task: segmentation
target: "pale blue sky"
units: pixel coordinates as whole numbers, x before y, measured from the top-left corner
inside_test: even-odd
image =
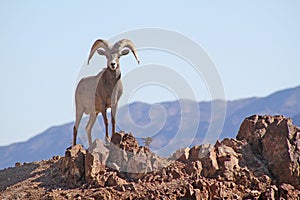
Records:
[[[226,98],[231,100],[244,97],[265,96],[275,91],[300,85],[300,55],[300,25],[299,1],[250,0],[246,1],[235,0],[217,1],[77,1],[34,1],[0,0],[0,58],[1,76],[0,83],[1,99],[0,103],[1,121],[0,145],[5,145],[19,141],[23,141],[43,131],[51,126],[71,122],[74,118],[73,97],[76,80],[81,67],[88,55],[89,49],[93,41],[98,38],[110,38],[125,31],[147,27],[154,27],[176,31],[192,39],[204,48],[214,62],[223,82]],[[156,101],[145,95],[143,101]],[[209,100],[205,97],[198,100]]]

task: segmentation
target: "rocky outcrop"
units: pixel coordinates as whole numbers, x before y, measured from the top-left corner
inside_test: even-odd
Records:
[[[61,172],[69,187],[78,187],[111,188],[110,190],[125,193],[129,190],[131,197],[153,199],[159,196],[163,196],[167,199],[265,199],[299,199],[300,195],[299,162],[300,149],[299,128],[293,125],[291,120],[282,116],[261,116],[255,115],[245,119],[241,126],[236,139],[225,139],[214,144],[203,144],[189,148],[180,149],[167,159],[157,156],[146,147],[139,145],[135,137],[130,133],[119,132],[113,135],[110,144],[106,145],[99,140],[95,141],[91,147],[86,151],[79,145],[67,149],[65,157],[59,160]]]
[[[85,183],[85,162],[86,150],[80,145],[75,145],[75,146],[68,148],[65,153],[65,157],[60,160],[60,165],[61,171],[63,175],[63,178],[65,178],[66,182],[71,188],[80,186]]]
[[[262,116],[254,115],[244,120],[237,136],[237,139],[242,140],[246,140],[250,145],[253,152],[262,162],[266,163],[266,167],[272,175],[278,184],[285,183],[291,184],[300,189],[300,128],[293,125],[292,120],[283,116]]]
[[[78,183],[71,186],[74,187],[82,184],[85,182],[92,187],[96,187],[108,185],[115,185],[111,182],[125,182],[123,181],[115,181],[120,179],[137,181],[143,178],[148,174],[156,172],[167,166],[170,162],[165,158],[161,158],[150,151],[148,147],[138,145],[136,138],[130,133],[119,132],[112,135],[111,143],[105,145],[101,140],[96,139],[88,150],[84,150],[82,146],[78,145],[68,148],[66,152],[66,156],[60,161],[61,165],[61,170],[69,184]]]
[[[205,177],[214,177],[216,172],[219,168],[217,161],[216,153],[214,149],[214,146],[210,144],[202,144],[204,145],[196,146],[192,147],[189,152],[189,157],[188,157],[190,161],[199,161],[202,163],[202,167],[203,167],[201,175]]]

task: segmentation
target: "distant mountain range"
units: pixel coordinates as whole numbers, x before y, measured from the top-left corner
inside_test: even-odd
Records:
[[[159,103],[154,105],[138,102],[119,108],[118,113],[118,119],[119,129],[132,133],[138,138],[141,144],[144,137],[151,137],[153,141],[150,145],[150,148],[162,155],[167,155],[174,149],[171,147],[175,145],[174,150],[186,146],[190,146],[202,143],[203,141],[215,142],[215,139],[222,139],[225,137],[235,138],[240,125],[244,118],[253,114],[284,115],[292,118],[295,125],[300,126],[300,86],[276,92],[266,97],[258,98],[249,98],[231,101],[215,100],[211,102],[194,102],[186,100]],[[27,141],[0,147],[0,169],[7,167],[12,166],[17,162],[29,162],[38,160],[47,159],[55,155],[64,155],[65,149],[71,145],[72,138],[73,122],[53,127],[52,127]],[[104,138],[102,117],[99,116],[96,124],[93,129],[93,138]],[[226,115],[224,115],[224,125],[220,132],[213,136],[209,136],[209,131],[215,124],[222,123],[222,112],[226,105]],[[79,129],[79,142],[86,145],[86,138],[84,129],[87,118],[84,118]],[[210,112],[214,110],[214,115]],[[212,141],[208,139],[213,137]]]

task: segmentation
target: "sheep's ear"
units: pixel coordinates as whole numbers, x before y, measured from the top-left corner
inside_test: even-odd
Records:
[[[98,49],[97,52],[99,55],[105,55],[105,50],[101,49]]]
[[[126,55],[131,51],[129,49],[125,49],[121,51],[121,55],[124,56],[122,55]]]

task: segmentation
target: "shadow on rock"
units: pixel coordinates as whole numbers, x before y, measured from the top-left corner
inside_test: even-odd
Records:
[[[35,172],[39,165],[38,163],[26,163],[22,165],[20,163],[16,163],[16,167],[12,168],[13,167],[1,170],[0,171],[0,192],[17,183],[27,179],[36,175],[36,173],[40,173],[39,172]]]

